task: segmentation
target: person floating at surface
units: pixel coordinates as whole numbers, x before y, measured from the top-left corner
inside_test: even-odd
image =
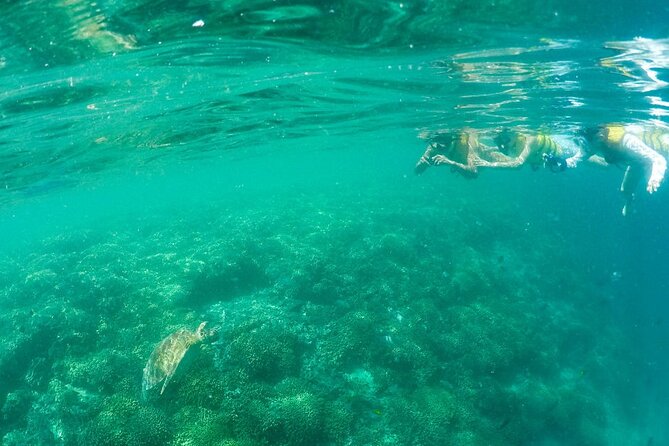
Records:
[[[512,131],[506,129],[499,132],[495,139],[498,150],[509,158],[509,161],[488,163],[488,167],[519,167],[528,163],[535,170],[543,166],[554,172],[559,172],[576,166],[578,162],[583,156],[583,146],[585,142],[580,138],[574,138],[563,135],[550,135],[544,132],[540,132],[534,135]]]
[[[529,163],[535,170],[542,165],[554,172],[576,167],[579,162],[585,159],[593,163],[606,166],[612,164],[627,166],[621,189],[625,197],[624,216],[629,213],[636,188],[643,177],[647,178],[647,189],[649,193],[655,193],[663,179],[666,168],[666,159],[658,152],[669,153],[669,131],[655,126],[609,124],[586,129],[574,137],[563,135],[549,135],[542,133],[532,136],[506,131],[502,131],[495,139],[500,151],[513,158],[512,163],[489,163],[490,167],[514,167]]]
[[[657,191],[664,178],[667,166],[665,156],[669,156],[669,130],[657,126],[639,125],[607,124],[580,130],[576,136],[552,135],[540,132],[535,135],[503,129],[494,139],[496,148],[480,143],[476,131],[466,129],[456,133],[438,133],[428,145],[427,149],[416,165],[415,170],[418,175],[431,165],[450,165],[468,177],[476,177],[479,167],[513,168],[528,164],[534,169],[544,166],[554,172],[558,172],[575,167],[583,160],[602,165],[620,165],[626,168],[620,190],[624,194],[625,204],[622,211],[623,215],[629,215],[637,187],[643,178],[646,182],[646,190],[651,194]]]
[[[476,177],[478,173],[478,167],[489,166],[495,163],[512,163],[511,159],[491,146],[484,144],[479,140],[478,133],[472,129],[464,129],[457,132],[438,132],[432,136],[424,153],[417,163],[414,170],[416,174],[421,174],[430,166],[449,165],[455,170],[468,177]]]
[[[669,153],[669,130],[653,126],[613,124],[607,124],[602,126],[585,128],[581,131],[588,144],[584,158],[590,158],[594,156],[601,155],[607,164],[621,165],[626,166],[625,174],[620,189],[625,198],[625,204],[622,211],[623,215],[628,215],[634,200],[636,190],[642,179],[646,181],[646,191],[651,194],[657,191],[663,181],[668,163],[665,158],[660,152],[665,154]]]

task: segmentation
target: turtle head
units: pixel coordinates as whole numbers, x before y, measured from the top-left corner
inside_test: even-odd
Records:
[[[197,328],[195,333],[199,339],[204,339],[209,334],[204,331],[204,329],[205,325],[206,327],[207,322],[205,321],[203,321]]]

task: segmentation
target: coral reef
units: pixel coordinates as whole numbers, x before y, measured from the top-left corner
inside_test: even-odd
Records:
[[[164,445],[171,436],[171,428],[170,421],[166,415],[158,409],[153,407],[139,404],[136,399],[127,397],[123,395],[116,395],[105,401],[104,408],[95,418],[84,434],[83,439],[84,444],[101,445],[135,444],[140,445]]]
[[[255,199],[255,205],[222,211],[214,206],[201,214],[219,219],[205,224],[193,215],[145,221],[139,234],[100,230],[48,241],[2,262],[1,323],[9,329],[0,334],[0,431],[4,444],[269,445],[429,445],[604,444],[610,408],[623,406],[608,390],[626,380],[626,373],[609,374],[627,345],[602,313],[598,288],[589,284],[581,271],[568,268],[566,244],[515,229],[502,211],[480,212],[471,225],[463,214],[425,204],[420,212],[404,213],[377,207],[372,213],[341,206],[326,194],[274,203]],[[158,341],[184,327],[194,327],[204,319],[216,333],[188,351],[164,394],[141,401],[142,369]],[[551,260],[547,260],[536,245],[551,250]]]

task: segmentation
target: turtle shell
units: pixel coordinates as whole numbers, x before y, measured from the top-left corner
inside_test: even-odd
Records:
[[[202,322],[196,331],[192,331],[184,328],[178,330],[164,338],[153,350],[143,371],[143,378],[142,389],[143,395],[162,381],[164,381],[160,393],[161,395],[174,374],[177,368],[190,346],[202,340],[204,336],[203,329],[206,322]]]

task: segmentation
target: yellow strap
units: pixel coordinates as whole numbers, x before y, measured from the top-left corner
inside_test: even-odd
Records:
[[[606,128],[606,142],[611,145],[615,145],[619,144],[622,140],[624,136],[625,132],[624,126],[620,125],[607,125]]]
[[[557,143],[548,135],[540,132],[537,136],[537,144],[541,154],[547,154],[559,156],[562,156],[563,152],[562,147]]]
[[[548,137],[544,134],[541,133],[537,134],[537,144],[541,152],[544,153],[548,152],[550,149],[550,141]]]

